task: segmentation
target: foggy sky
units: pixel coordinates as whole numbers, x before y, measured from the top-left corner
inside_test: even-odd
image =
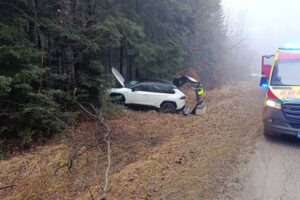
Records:
[[[300,0],[221,0],[224,8],[225,15],[230,16],[231,21],[230,25],[234,26],[238,23],[243,24],[247,37],[247,42],[250,47],[261,54],[273,54],[279,46],[295,41],[300,41],[300,22],[298,21],[300,18]]]

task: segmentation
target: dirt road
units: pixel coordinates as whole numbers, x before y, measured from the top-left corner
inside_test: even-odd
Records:
[[[300,143],[297,139],[284,137],[267,139],[266,140],[262,135],[257,142],[255,153],[251,157],[250,161],[247,165],[243,166],[244,170],[242,168],[240,176],[244,176],[244,189],[233,199],[248,200],[299,200],[300,198]]]

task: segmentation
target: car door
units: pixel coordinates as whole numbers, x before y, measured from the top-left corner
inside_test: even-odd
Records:
[[[132,87],[130,92],[126,95],[126,102],[129,104],[149,105],[149,100],[148,102],[149,94],[149,88],[150,84],[148,83],[141,83]]]
[[[167,85],[162,84],[158,83],[152,83],[152,82],[147,84],[147,90],[144,94],[144,105],[152,106],[155,107],[160,108],[161,103],[165,101],[167,101],[171,99],[170,96],[172,96],[172,91],[174,92],[173,90],[171,91],[170,92],[170,87]]]
[[[172,93],[174,92],[170,86],[162,84],[157,83],[153,83],[149,88],[149,89],[151,93],[151,97],[148,98],[148,102],[150,100],[152,105],[159,108],[162,102],[171,100]]]

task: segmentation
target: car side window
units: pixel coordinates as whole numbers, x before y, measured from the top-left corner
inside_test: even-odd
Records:
[[[135,91],[149,91],[149,84],[142,83],[140,84],[139,84],[131,88]]]
[[[175,92],[173,88],[173,87],[167,85],[157,84],[151,84],[151,86],[149,88],[149,92],[161,93],[174,94]]]
[[[158,85],[154,84],[151,84],[149,87],[149,92],[159,93],[157,92],[159,92],[159,88]]]

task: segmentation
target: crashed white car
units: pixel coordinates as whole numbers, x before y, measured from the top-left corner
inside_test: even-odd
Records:
[[[124,79],[116,68],[112,68],[112,72],[122,87],[120,88],[113,88],[108,91],[111,97],[115,98],[120,103],[127,105],[138,105],[156,108],[165,113],[174,113],[177,111],[183,110],[185,106],[185,101],[186,97],[184,93],[179,90],[174,84],[163,81],[133,81],[126,84]]]

